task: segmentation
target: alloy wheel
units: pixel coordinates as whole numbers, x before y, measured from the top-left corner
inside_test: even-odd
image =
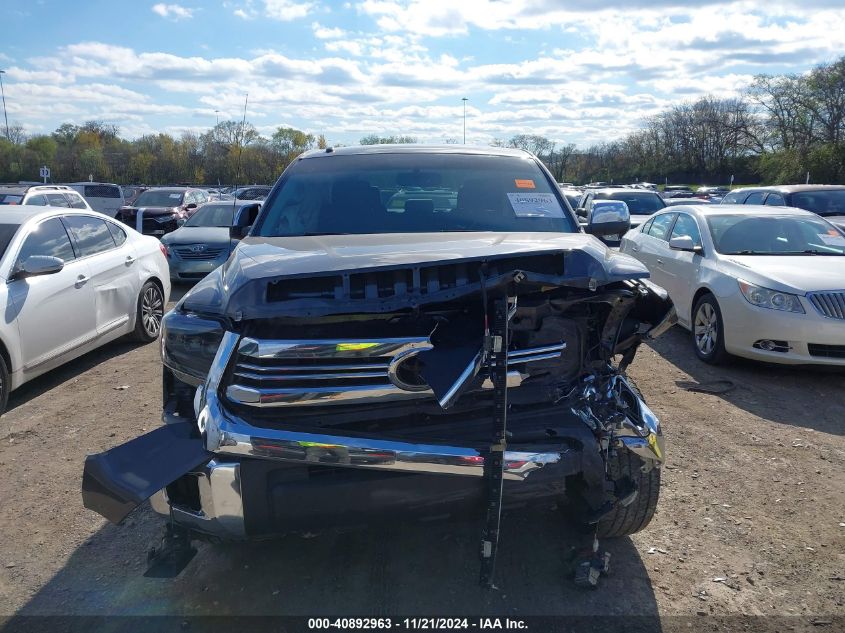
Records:
[[[702,303],[697,311],[694,324],[694,334],[696,346],[700,352],[706,356],[711,355],[715,348],[718,335],[718,317],[714,308],[710,303]]]
[[[158,336],[161,326],[164,310],[164,306],[163,297],[160,289],[156,285],[152,285],[145,290],[142,298],[141,313],[144,330],[150,337],[154,338]]]

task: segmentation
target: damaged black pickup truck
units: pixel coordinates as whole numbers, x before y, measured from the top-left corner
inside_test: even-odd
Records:
[[[375,146],[311,151],[286,168],[252,227],[233,226],[233,239],[243,238],[228,262],[197,284],[163,320],[164,426],[86,461],[83,483],[84,505],[117,523],[147,498],[170,526],[191,538],[249,539],[318,528],[365,525],[386,515],[393,519],[455,515],[477,516],[481,524],[482,577],[490,578],[502,508],[568,497],[567,512],[601,536],[622,536],[645,528],[655,512],[664,452],[661,425],[624,372],[641,343],[673,325],[676,316],[666,293],[647,281],[647,269],[631,258],[610,250],[594,236],[623,233],[629,219],[617,210],[592,216],[585,235],[549,173],[536,158],[523,151],[459,146]]]

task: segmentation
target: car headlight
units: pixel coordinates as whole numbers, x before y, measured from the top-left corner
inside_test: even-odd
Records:
[[[739,287],[746,300],[753,305],[764,308],[797,313],[806,313],[797,295],[773,290],[757,286],[742,280],[738,280]]]

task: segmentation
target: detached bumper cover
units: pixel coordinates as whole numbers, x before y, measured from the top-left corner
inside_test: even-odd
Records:
[[[82,485],[82,498],[85,507],[99,513],[113,523],[119,523],[133,510],[157,491],[163,488],[187,472],[209,461],[214,456],[207,451],[202,439],[196,436],[193,423],[181,422],[163,426],[121,445],[102,453],[88,456],[85,462]]]

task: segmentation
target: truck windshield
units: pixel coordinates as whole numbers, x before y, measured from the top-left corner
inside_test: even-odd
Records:
[[[252,234],[259,236],[293,236],[327,234],[364,234],[460,231],[555,232],[577,232],[578,228],[558,190],[532,158],[451,153],[375,153],[356,155],[339,155],[302,159],[291,166],[265,205]]]

